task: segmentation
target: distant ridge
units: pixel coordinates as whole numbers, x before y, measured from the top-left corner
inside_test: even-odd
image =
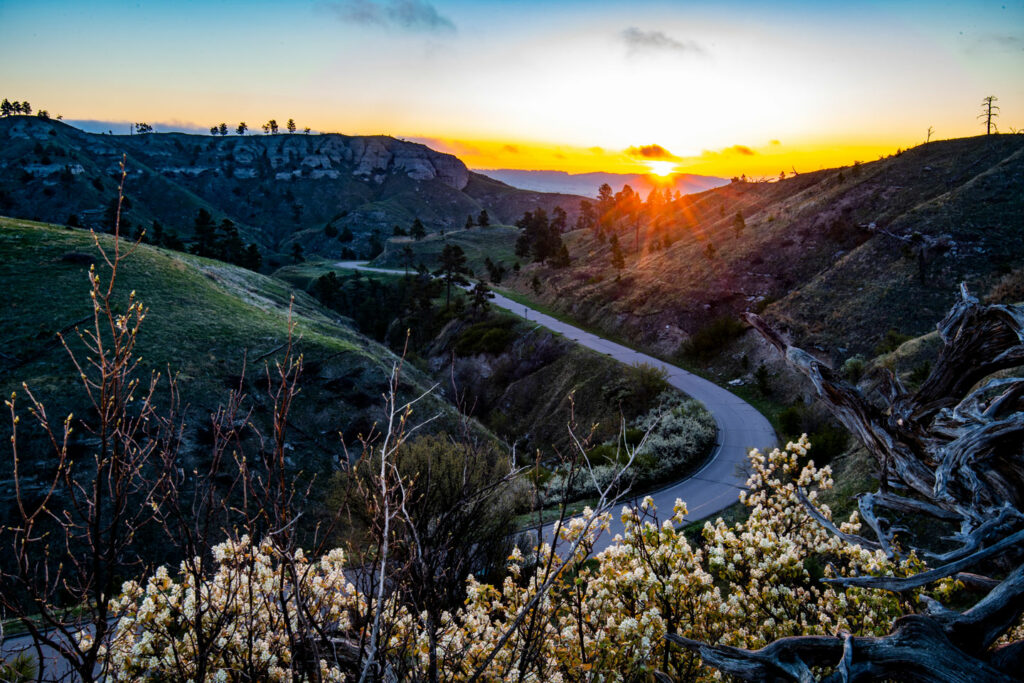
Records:
[[[137,135],[103,135],[84,132],[59,121],[31,116],[0,117],[0,215],[107,230],[112,226],[120,176],[119,162],[125,157],[128,176],[122,225],[149,230],[157,220],[163,231],[189,243],[199,209],[207,211],[216,223],[230,219],[244,242],[257,244],[269,267],[289,262],[298,247],[302,254],[338,258],[348,251],[360,256],[375,256],[375,243],[389,237],[396,227],[409,230],[418,218],[429,233],[461,229],[485,211],[491,224],[513,224],[525,211],[560,206],[573,217],[582,197],[522,190],[469,171],[460,159],[419,144],[384,136],[311,135],[297,134],[211,136],[168,132]]]
[[[551,192],[582,195],[588,197],[595,197],[601,185],[607,183],[615,193],[627,185],[645,197],[654,187],[664,187],[664,182],[653,181],[651,176],[643,174],[624,174],[601,172],[573,174],[562,171],[499,169],[485,170],[480,168],[476,172],[521,189],[543,192]],[[682,194],[698,193],[728,184],[729,180],[723,178],[684,173],[673,175],[670,182],[670,188]]]

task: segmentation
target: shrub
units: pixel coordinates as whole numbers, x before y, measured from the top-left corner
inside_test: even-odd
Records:
[[[636,386],[632,400],[643,407],[669,389],[669,385],[667,381],[668,373],[663,367],[657,367],[647,362],[641,362],[633,365],[630,374],[636,379]]]
[[[910,382],[915,385],[919,385],[924,382],[931,373],[932,365],[929,360],[925,360],[913,368],[908,377]]]
[[[37,671],[34,659],[31,653],[27,652],[22,652],[6,660],[0,662],[0,680],[10,683],[28,683],[37,679]]]
[[[770,375],[766,365],[760,364],[754,374],[755,381],[759,392],[763,395],[766,396],[771,394]]]
[[[841,371],[844,377],[849,381],[855,384],[863,377],[866,364],[865,359],[858,354],[847,359],[843,364]]]
[[[687,360],[702,362],[706,362],[712,359],[726,346],[743,333],[746,328],[744,324],[731,316],[724,315],[718,317],[692,335],[681,347],[682,354]]]
[[[507,350],[516,337],[512,328],[514,321],[505,317],[492,320],[487,320],[476,323],[461,331],[454,346],[454,352],[460,356],[469,356],[483,353],[488,354],[500,354]]]
[[[819,405],[808,406],[798,402],[787,407],[778,414],[778,422],[783,435],[789,438],[795,438],[805,433],[813,445],[816,456],[820,462],[828,462],[840,455],[846,450],[849,442],[849,433],[843,428],[835,424]]]
[[[890,352],[896,350],[899,346],[913,338],[911,335],[901,333],[894,328],[890,328],[876,346],[875,351],[875,355],[882,355]]]
[[[614,475],[615,465],[626,464],[632,449],[642,445],[624,482],[635,489],[652,485],[678,476],[702,461],[714,443],[716,427],[713,419],[700,403],[675,392],[666,392],[660,396],[659,405],[647,412],[611,441],[600,444],[589,451],[588,456],[599,473],[598,482],[604,486]],[[597,493],[590,474],[578,471],[572,479],[569,494],[572,499],[587,498]],[[566,483],[565,472],[556,472],[545,488],[542,495],[549,502],[557,501]]]

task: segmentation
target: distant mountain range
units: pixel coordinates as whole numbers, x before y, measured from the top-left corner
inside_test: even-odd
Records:
[[[691,174],[676,174],[664,179],[642,174],[624,174],[600,172],[573,174],[561,171],[500,169],[477,171],[483,175],[521,189],[545,192],[563,193],[595,197],[601,184],[608,184],[614,192],[619,192],[627,184],[644,197],[655,187],[663,187],[667,184],[675,191],[685,194],[697,193],[729,184],[729,179]]]

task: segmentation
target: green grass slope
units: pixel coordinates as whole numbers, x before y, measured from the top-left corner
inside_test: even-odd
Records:
[[[342,431],[350,444],[382,417],[381,396],[396,355],[353,330],[347,321],[283,282],[218,262],[142,245],[125,260],[117,279],[116,297],[123,302],[133,289],[149,311],[137,341],[143,377],[153,370],[176,372],[183,402],[187,404],[189,453],[201,455],[204,425],[209,425],[209,415],[237,385],[245,362],[248,358],[247,390],[259,421],[268,404],[263,364],[278,359],[288,338],[290,304],[295,327],[295,348],[304,357],[304,370],[293,414],[289,451],[294,454],[295,466],[316,471],[332,468],[341,450],[338,433]],[[72,349],[82,350],[72,330],[90,320],[88,261],[98,254],[88,232],[0,217],[0,279],[5,293],[3,351],[0,355],[0,388],[8,395],[24,382],[59,415],[72,411],[83,416],[84,400],[69,358],[54,336],[62,331],[72,339]],[[402,392],[416,394],[429,384],[421,374],[408,367]],[[421,408],[423,417],[439,412],[450,418],[453,410],[438,398],[431,398]],[[101,260],[96,267],[102,278],[108,277]],[[109,248],[111,237],[100,237]]]
[[[458,230],[442,234],[433,232],[421,240],[404,237],[391,238],[385,245],[385,251],[372,262],[374,266],[400,269],[405,267],[404,248],[408,247],[413,251],[412,267],[422,263],[432,270],[438,267],[441,254],[446,244],[458,245],[464,251],[469,269],[478,277],[488,277],[484,259],[489,258],[495,263],[504,265],[508,271],[517,260],[514,251],[519,230],[509,226],[490,226]]]

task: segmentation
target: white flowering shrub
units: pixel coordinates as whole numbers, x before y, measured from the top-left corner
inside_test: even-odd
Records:
[[[639,466],[636,475],[639,483],[661,481],[689,466],[696,464],[709,452],[716,436],[716,427],[713,417],[699,402],[683,397],[675,392],[667,392],[662,395],[659,407],[650,411],[636,421],[635,427],[649,434],[639,453]]]
[[[245,680],[291,681],[292,656],[289,635],[300,622],[297,612],[298,600],[320,626],[341,633],[351,630],[349,616],[361,599],[344,575],[344,553],[337,548],[315,562],[309,562],[299,550],[292,565],[299,580],[295,583],[275,547],[267,541],[257,545],[244,535],[240,540],[223,542],[212,549],[216,569],[211,577],[201,581],[183,565],[177,582],[163,566],[144,585],[126,581],[116,607],[121,613],[110,647],[109,657],[111,681],[187,680],[198,681],[236,681],[244,673]],[[342,672],[330,662],[321,661],[319,667],[323,680],[345,680]]]
[[[719,675],[693,655],[666,643],[665,633],[755,649],[777,638],[797,634],[884,634],[906,606],[890,593],[819,584],[817,575],[906,574],[921,569],[915,557],[896,565],[882,554],[847,544],[828,534],[807,512],[797,497],[799,486],[812,501],[833,483],[829,469],[799,464],[810,446],[805,437],[781,450],[750,454],[753,472],[742,500],[751,509],[747,520],[729,527],[720,519],[704,526],[701,545],[692,545],[681,529],[687,506],[678,500],[670,518],[659,523],[649,497],[638,509],[623,508],[624,534],[598,555],[589,558],[590,535],[608,522],[589,510],[562,530],[562,546],[574,550],[563,559],[544,544],[527,557],[517,550],[509,557],[508,576],[497,586],[468,577],[465,605],[443,614],[433,638],[424,629],[424,621],[398,605],[388,611],[393,621],[387,651],[413,675],[422,674],[433,659],[445,680],[469,680],[480,668],[484,681],[519,677],[526,681],[637,680],[659,670],[686,680],[714,680]],[[281,597],[281,564],[269,544],[255,546],[244,540],[217,546],[217,572],[204,583],[176,582],[161,570],[143,586],[127,583],[120,603],[123,611],[113,652],[114,680],[154,680],[160,670],[195,651],[194,611],[199,602],[211,607],[210,624],[221,610],[229,615],[217,638],[215,662],[205,680],[219,680],[244,655],[265,662],[267,680],[282,680],[291,658],[282,635],[285,612],[293,603]],[[308,596],[322,622],[357,639],[360,635],[347,614],[363,606],[342,572],[342,557],[336,550],[318,562],[308,563],[299,591]],[[326,679],[339,679],[344,672],[326,660],[320,665]],[[852,532],[859,526],[855,514],[841,527]],[[818,504],[825,517],[832,515],[826,506]]]
[[[657,407],[636,419],[630,432],[646,435],[629,470],[620,477],[624,486],[628,485],[634,489],[666,481],[698,463],[709,453],[716,437],[716,427],[713,417],[701,404],[674,391],[660,394]],[[571,475],[566,466],[555,470],[544,486],[540,496],[546,505],[561,502],[563,498],[580,499],[593,497],[617,476],[620,468],[618,464],[604,464],[594,454],[615,454],[620,461],[628,456],[619,440],[603,444],[591,453],[592,469],[578,467]]]

